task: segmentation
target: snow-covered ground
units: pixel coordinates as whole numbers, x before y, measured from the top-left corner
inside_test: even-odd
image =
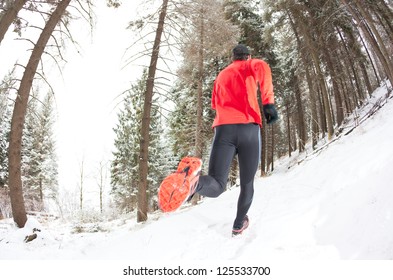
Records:
[[[239,188],[234,188],[215,199],[204,199],[197,207],[186,206],[172,214],[153,213],[145,224],[137,224],[134,217],[130,217],[78,227],[73,224],[58,220],[46,222],[30,217],[24,229],[17,229],[10,220],[0,220],[0,275],[33,275],[50,267],[61,270],[56,272],[58,277],[68,279],[70,275],[88,277],[94,269],[97,278],[115,279],[123,277],[123,268],[146,266],[169,265],[176,266],[182,264],[209,268],[207,279],[234,279],[224,275],[217,276],[217,265],[238,265],[267,266],[272,263],[272,273],[266,279],[324,279],[349,277],[353,279],[368,275],[375,279],[393,279],[393,146],[393,100],[389,99],[377,113],[363,122],[348,135],[343,135],[355,123],[351,119],[347,124],[347,128],[338,139],[316,153],[309,152],[306,158],[302,155],[280,161],[271,176],[264,178],[256,178],[254,201],[249,213],[250,227],[239,237],[231,238],[231,228],[235,214]],[[369,101],[369,105],[358,114],[366,113],[386,91],[382,87]],[[28,243],[24,243],[25,236],[33,233],[33,228],[38,228],[37,239]],[[264,276],[242,276],[246,279],[260,279]],[[163,277],[146,276],[146,279],[167,279]],[[317,274],[307,278],[307,270]],[[185,279],[203,279],[202,276],[189,277]],[[287,278],[274,278],[284,273]],[[26,264],[28,269],[17,269]],[[144,279],[141,275],[132,277],[139,279]],[[76,273],[73,269],[84,271]],[[240,276],[232,276],[237,280]],[[35,260],[49,260],[44,262]]]

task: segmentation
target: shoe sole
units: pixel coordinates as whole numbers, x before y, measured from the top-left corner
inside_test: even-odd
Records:
[[[164,212],[172,212],[176,210],[186,201],[189,196],[191,186],[194,186],[198,180],[202,162],[197,158],[187,157],[183,158],[178,167],[177,172],[171,174],[166,177],[161,184],[159,188],[158,195],[158,202],[160,209]]]
[[[160,209],[164,212],[171,212],[177,209],[183,204],[187,197],[189,193],[190,189],[189,182],[186,178],[186,173],[173,173],[166,177],[159,188],[158,197]]]

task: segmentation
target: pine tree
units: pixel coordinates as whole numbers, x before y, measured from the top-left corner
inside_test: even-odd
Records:
[[[162,181],[169,173],[173,171],[178,162],[176,158],[174,157],[167,140],[167,131],[164,130],[165,126],[166,120],[162,118],[162,114],[158,105],[158,100],[155,100],[152,107],[152,121],[150,125],[150,136],[149,159],[149,169],[148,178],[149,186],[147,194],[148,198],[149,210],[153,211],[158,209],[157,192]]]
[[[7,186],[8,170],[8,148],[10,127],[11,113],[11,105],[8,98],[8,90],[9,86],[6,78],[1,84],[0,91],[0,188]]]
[[[193,90],[187,85],[181,82],[172,89],[172,93],[174,105],[174,109],[169,115],[169,124],[170,128],[169,135],[170,141],[174,155],[180,160],[182,157],[194,154],[194,145],[195,141],[193,136],[196,129],[195,117],[196,113],[196,106],[195,108],[196,98],[195,89]]]
[[[135,209],[137,201],[137,193],[139,180],[138,171],[138,161],[139,145],[140,131],[139,131],[141,116],[141,95],[143,94],[144,86],[143,80],[139,80],[136,84],[131,86],[131,89],[127,91],[123,102],[125,106],[118,115],[118,124],[114,130],[116,136],[114,145],[116,150],[113,154],[114,158],[111,164],[111,184],[112,188],[111,193],[117,206],[124,212],[130,212]]]
[[[140,128],[142,119],[142,112],[141,108],[146,85],[147,72],[145,70],[141,79],[131,86],[130,90],[126,91],[123,103],[123,109],[119,112],[118,117],[119,122],[114,130],[116,136],[114,145],[116,150],[113,154],[114,158],[111,164],[111,184],[112,188],[111,193],[117,206],[121,211],[130,212],[136,209],[137,205],[137,198],[139,179],[138,167],[139,163]],[[149,166],[148,183],[149,188],[147,192],[150,209],[156,209],[155,194],[160,183],[173,167],[170,154],[168,154],[168,145],[163,140],[164,138],[162,121],[160,117],[159,107],[153,104],[151,115],[149,157],[148,162]],[[152,103],[157,103],[154,99]]]
[[[9,72],[1,82],[0,87],[0,219],[12,216],[11,215],[11,207],[9,194],[8,181],[8,155],[9,137],[11,120],[12,108],[11,96],[13,92],[13,88],[16,81],[13,76],[14,76],[13,71]]]
[[[22,162],[22,179],[24,186],[24,194],[27,209],[37,211],[48,210],[48,203],[55,200],[58,192],[57,169],[57,159],[55,151],[55,143],[53,133],[53,95],[49,92],[42,103],[39,103],[37,97],[33,96],[29,103],[29,109],[26,118],[26,124],[23,137]]]

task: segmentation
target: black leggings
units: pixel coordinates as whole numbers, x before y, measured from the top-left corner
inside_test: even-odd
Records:
[[[256,124],[251,123],[249,124],[235,124],[223,125],[215,127],[215,134],[210,155],[208,175],[200,177],[198,184],[197,191],[200,195],[208,197],[217,197],[225,191],[231,164],[234,157],[237,153],[238,157],[240,174],[240,185],[241,189],[238,201],[236,218],[234,222],[234,228],[241,228],[242,222],[250,207],[252,202],[254,191],[253,182],[259,163],[261,142],[260,139],[260,127]]]

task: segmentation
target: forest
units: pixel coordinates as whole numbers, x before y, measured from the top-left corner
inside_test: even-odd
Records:
[[[112,125],[115,135],[113,155],[109,165],[111,206],[119,213],[134,213],[138,222],[147,221],[149,213],[158,210],[156,193],[162,179],[174,169],[181,158],[187,154],[203,158],[206,169],[213,133],[211,127],[214,115],[211,105],[212,86],[217,74],[231,62],[231,50],[238,42],[248,46],[253,57],[265,60],[272,69],[276,105],[281,120],[273,125],[263,125],[260,176],[274,176],[275,160],[285,156],[291,157],[314,150],[339,136],[352,114],[362,105],[379,86],[393,82],[393,2],[386,0],[196,0],[148,0],[140,4],[138,17],[129,19],[130,48],[125,51],[125,65],[143,65],[137,80],[127,89],[119,93],[122,97],[117,123]],[[86,29],[92,28],[99,19],[94,17],[94,0],[0,0],[0,53],[6,33],[15,32],[21,44],[30,43],[29,58],[16,61],[11,69],[0,69],[8,73],[1,77],[0,96],[0,219],[12,217],[19,228],[25,225],[28,213],[48,211],[47,204],[51,201],[59,204],[57,171],[56,140],[53,133],[54,117],[53,99],[56,95],[56,88],[51,86],[51,77],[46,65],[52,63],[60,69],[67,66],[66,46],[76,44],[71,26],[75,20]],[[122,2],[115,0],[107,0],[107,9],[123,9]],[[235,185],[238,171],[235,159],[228,184]],[[83,188],[80,184],[80,210],[83,211]],[[101,200],[101,213],[105,202]]]

